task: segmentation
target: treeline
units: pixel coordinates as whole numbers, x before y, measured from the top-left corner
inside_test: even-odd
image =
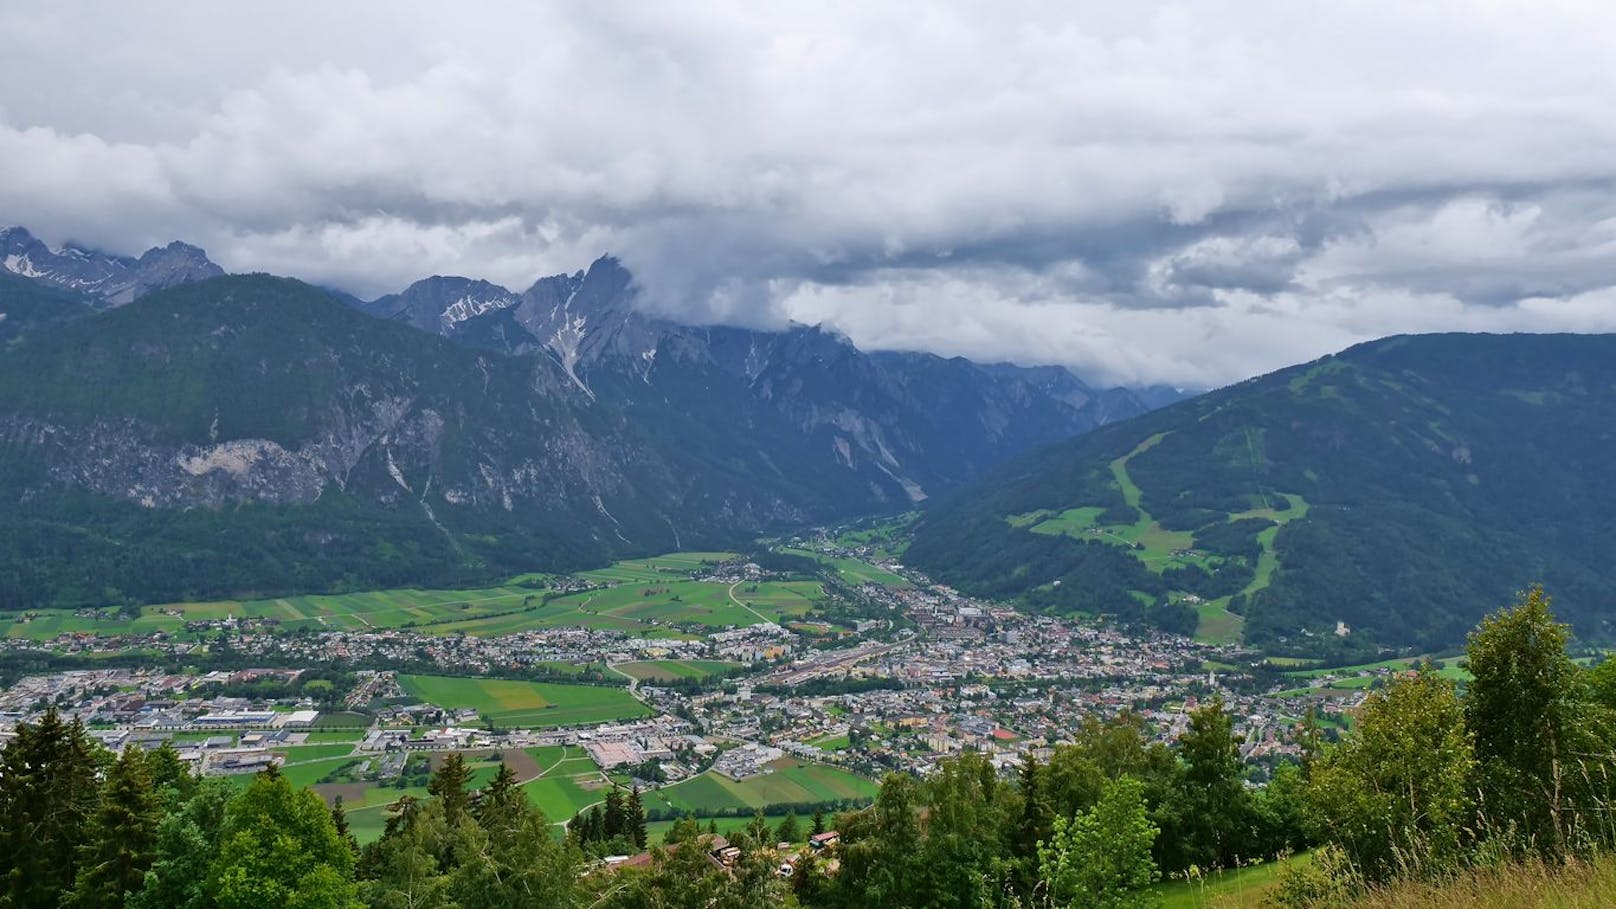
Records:
[[[470,790],[471,769],[454,754],[432,775],[426,799],[403,798],[377,841],[361,848],[347,829],[341,803],[329,809],[312,790],[295,788],[275,769],[258,774],[244,789],[221,779],[192,777],[168,747],[147,753],[132,748],[114,757],[98,747],[77,721],[65,722],[53,710],[35,724],[25,724],[0,755],[0,904],[10,909],[56,909],[60,907],[130,907],[134,909],[363,909],[511,909],[517,907],[628,909],[657,906],[763,909],[786,902],[787,890],[761,851],[755,850],[730,873],[709,861],[706,841],[685,821],[650,868],[629,875],[591,874],[593,845],[574,833],[559,839],[504,765],[482,791]]]
[[[872,802],[867,797],[797,802],[776,802],[757,808],[732,807],[696,812],[688,809],[675,807],[647,809],[646,818],[651,821],[745,817],[796,817],[800,815],[822,818],[863,807]]]
[[[603,801],[577,813],[568,824],[569,835],[578,843],[602,855],[636,853],[645,849],[648,843],[647,814],[638,785],[633,787],[626,799],[620,789],[614,786],[606,795]]]

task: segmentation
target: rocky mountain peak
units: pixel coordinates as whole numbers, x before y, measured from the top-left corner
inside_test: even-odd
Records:
[[[15,226],[0,230],[0,268],[51,287],[83,293],[102,307],[121,306],[154,291],[223,275],[223,269],[211,261],[201,248],[177,241],[145,252],[138,259],[106,253],[71,243],[54,250],[23,227]]]

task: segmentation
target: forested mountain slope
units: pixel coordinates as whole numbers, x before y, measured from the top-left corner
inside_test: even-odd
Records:
[[[215,279],[153,294],[121,308],[23,335],[0,354],[0,603],[10,606],[176,599],[236,592],[454,582],[458,579],[591,564],[620,553],[661,551],[734,538],[746,529],[810,517],[816,503],[787,498],[768,488],[733,483],[655,439],[615,410],[581,393],[551,360],[469,350],[428,334],[354,312],[318,289],[287,279],[247,276]]]
[[[1387,338],[1217,391],[1040,451],[931,509],[918,526],[908,561],[977,594],[1020,597],[1035,607],[1110,613],[1181,630],[1242,629],[1246,642],[1279,652],[1326,653],[1455,645],[1477,618],[1532,581],[1555,588],[1562,613],[1584,634],[1608,636],[1616,589],[1616,481],[1611,452],[1616,439],[1616,336],[1443,335]]]

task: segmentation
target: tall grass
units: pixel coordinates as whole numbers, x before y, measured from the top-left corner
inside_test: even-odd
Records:
[[[1592,860],[1572,859],[1561,864],[1534,860],[1471,868],[1445,879],[1429,881],[1406,881],[1375,888],[1347,905],[1354,909],[1528,909],[1606,909],[1616,905],[1616,858],[1605,856]]]

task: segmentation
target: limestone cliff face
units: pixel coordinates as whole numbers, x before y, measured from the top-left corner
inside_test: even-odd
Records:
[[[360,306],[367,311],[434,331],[470,347],[547,355],[586,396],[601,395],[637,417],[661,424],[699,447],[699,436],[723,438],[728,450],[722,457],[758,474],[811,475],[821,497],[845,510],[905,506],[966,482],[1008,457],[1150,409],[1126,389],[1093,390],[1063,367],[980,366],[969,361],[914,353],[867,353],[831,331],[801,325],[778,332],[681,324],[641,310],[641,288],[615,258],[602,257],[581,273],[543,278],[522,294],[470,279],[433,277],[400,293]]]
[[[170,598],[264,590],[463,582],[676,549],[745,546],[759,531],[906,508],[973,479],[1005,458],[1142,408],[1126,391],[1091,393],[1070,372],[1032,372],[919,354],[865,353],[831,331],[800,326],[777,332],[679,324],[641,312],[635,281],[617,261],[604,257],[585,272],[543,279],[521,294],[468,278],[434,278],[372,303],[267,275],[202,278],[212,267],[198,251],[173,246],[127,261],[57,250],[12,230],[4,239],[9,273],[0,273],[0,609],[7,603],[97,602],[111,595]],[[180,285],[147,294],[127,278]]]
[[[380,519],[433,528],[455,545],[506,534],[537,539],[596,557],[671,549],[697,540],[738,540],[760,527],[820,514],[815,503],[755,484],[735,483],[637,426],[621,412],[581,389],[549,358],[473,351],[412,329],[354,313],[315,288],[280,279],[240,276],[195,284],[19,341],[0,357],[0,492],[14,507],[48,513],[65,495],[86,493],[157,513],[256,506],[299,509],[336,499]]]

